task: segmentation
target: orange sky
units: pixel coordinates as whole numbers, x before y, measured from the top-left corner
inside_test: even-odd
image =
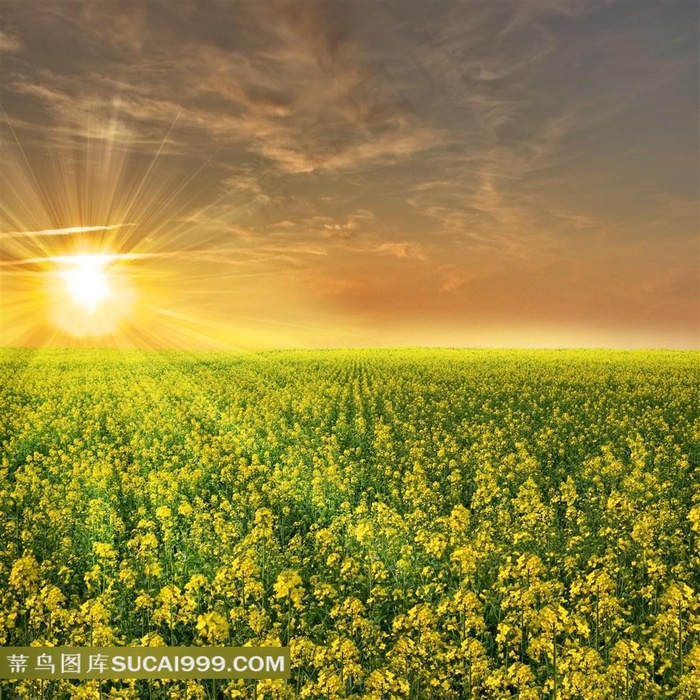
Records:
[[[698,347],[699,283],[698,4],[688,2],[642,3],[537,1],[528,3],[206,2],[96,3],[5,2],[0,5],[1,168],[0,211],[2,344],[241,348],[416,345],[548,347]],[[112,296],[89,311],[76,304],[65,284],[73,255],[110,255],[103,267]]]

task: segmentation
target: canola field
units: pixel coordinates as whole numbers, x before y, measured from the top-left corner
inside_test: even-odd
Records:
[[[243,354],[85,350],[5,349],[0,356],[0,646],[233,645],[290,646],[292,670],[290,681],[0,681],[1,698],[301,698],[373,700],[465,699],[574,700],[700,698],[700,424],[698,354],[689,352],[402,350],[283,351]]]

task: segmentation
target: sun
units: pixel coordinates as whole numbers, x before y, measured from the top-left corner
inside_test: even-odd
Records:
[[[129,320],[135,311],[138,294],[134,283],[136,275],[127,262],[132,256],[128,254],[115,254],[103,252],[56,255],[50,259],[55,266],[46,270],[44,295],[47,320],[59,330],[79,339],[106,337],[128,332],[130,325]]]
[[[108,277],[104,269],[109,259],[107,255],[90,255],[86,254],[71,257],[67,262],[67,267],[61,274],[65,282],[66,290],[74,304],[80,307],[88,313],[93,314],[103,302],[111,296],[111,291]]]

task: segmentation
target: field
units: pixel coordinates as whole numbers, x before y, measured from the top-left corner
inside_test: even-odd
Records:
[[[700,421],[698,355],[690,352],[394,350],[288,351],[242,354],[3,349],[0,389],[2,464],[0,484],[0,645],[290,645],[293,665],[291,681],[68,682],[2,681],[2,698],[256,698],[457,699],[498,698],[595,699],[700,698]]]

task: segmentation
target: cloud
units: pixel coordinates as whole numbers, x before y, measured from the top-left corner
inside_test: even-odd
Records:
[[[0,233],[0,237],[5,238],[18,238],[29,237],[27,238],[50,236],[62,236],[83,233],[112,230],[135,225],[131,223],[105,226],[79,226],[54,229],[46,229],[35,231],[22,231],[6,232]]]
[[[374,252],[385,253],[403,259],[411,258],[423,261],[426,259],[421,245],[413,241],[400,241],[398,242],[387,242],[381,243],[373,247],[364,249]]]
[[[73,263],[82,255],[43,255],[34,257],[1,259],[0,266],[9,267],[43,266],[47,263]],[[152,259],[168,257],[168,253],[111,253],[107,254],[95,254],[107,263],[110,263],[115,261]],[[176,257],[182,253],[176,252],[169,254]]]
[[[22,42],[15,36],[4,31],[0,30],[0,54],[5,53],[15,53],[20,52],[23,48]]]
[[[180,131],[173,134],[173,143],[187,132],[205,134],[216,144],[235,145],[272,163],[280,172],[291,173],[348,169],[366,162],[390,162],[411,156],[429,146],[435,136],[429,128],[410,123],[410,114],[401,116],[399,106],[379,116],[370,105],[353,99],[352,91],[373,69],[366,57],[367,48],[353,30],[358,17],[351,4],[319,2],[296,3],[284,2],[261,3],[254,8],[212,3],[206,15],[187,2],[174,5],[172,14],[161,16],[155,8],[97,7],[81,2],[56,9],[51,20],[60,20],[73,35],[75,55],[94,56],[96,35],[114,52],[102,51],[96,61],[84,61],[88,71],[57,72],[44,61],[32,75],[8,70],[8,85],[12,91],[39,99],[51,110],[57,121],[48,128],[64,138],[71,134],[95,137],[87,132],[85,115],[110,114],[117,94],[122,108],[135,127],[127,137],[132,143],[147,142],[154,126],[171,124],[177,114]],[[193,19],[202,19],[211,33],[186,31]],[[232,27],[231,37],[222,35],[221,27]]]

